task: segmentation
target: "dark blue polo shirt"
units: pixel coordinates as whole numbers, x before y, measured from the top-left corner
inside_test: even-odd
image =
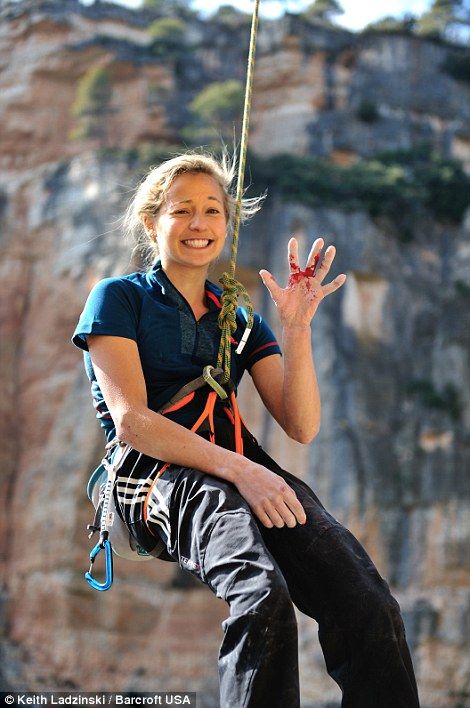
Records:
[[[158,260],[148,272],[136,272],[125,276],[102,279],[91,291],[71,341],[84,351],[85,370],[90,381],[94,406],[109,441],[115,435],[115,427],[94,373],[85,335],[94,334],[121,336],[136,341],[138,348],[148,395],[148,408],[157,411],[187,382],[201,375],[203,367],[209,364],[216,365],[221,332],[217,321],[221,306],[220,299],[221,289],[207,280],[205,286],[209,311],[197,321],[187,301],[171,282]],[[253,329],[241,354],[237,355],[235,350],[245,330],[246,317],[242,308],[237,308],[237,329],[233,336],[231,370],[231,379],[237,388],[245,369],[249,371],[254,363],[267,356],[281,352],[279,346],[272,331],[260,315],[255,313]],[[170,416],[186,427],[190,427],[196,419],[197,411],[184,409]]]

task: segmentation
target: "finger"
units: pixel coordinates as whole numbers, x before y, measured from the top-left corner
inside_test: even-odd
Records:
[[[297,523],[297,519],[289,507],[287,502],[283,502],[282,506],[278,507],[278,511],[287,527],[291,528],[295,527]]]
[[[318,280],[321,284],[329,271],[333,262],[336,252],[336,248],[330,244],[326,250],[323,259],[319,268],[317,268],[315,275],[318,276]]]
[[[298,243],[296,238],[290,238],[288,245],[288,254],[290,274],[291,273],[300,271],[298,256]]]
[[[273,523],[268,515],[265,510],[261,508],[257,508],[256,510],[254,509],[256,515],[263,525],[268,528],[272,528],[274,524]]]
[[[315,257],[321,250],[324,244],[323,238],[319,237],[314,242],[311,248],[307,261],[306,265],[306,269],[313,266],[315,261]]]
[[[264,269],[258,271],[264,285],[265,285],[274,301],[278,298],[282,291],[282,289],[277,283],[273,275],[268,271]]]
[[[274,506],[270,505],[266,510],[268,516],[276,528],[284,528],[285,523],[283,518],[279,512]]]
[[[344,273],[335,278],[332,282],[323,287],[323,293],[325,297],[340,288],[346,281],[347,277]]]
[[[307,519],[305,511],[302,505],[294,493],[292,498],[286,500],[286,504],[288,505],[296,520],[298,522],[301,524],[305,524]]]

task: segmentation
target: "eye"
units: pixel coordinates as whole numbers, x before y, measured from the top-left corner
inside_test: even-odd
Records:
[[[180,214],[185,214],[189,212],[187,211],[189,210],[181,208],[183,209],[174,210],[172,213],[173,214],[179,215]]]
[[[220,210],[219,209],[215,207],[212,207],[207,210],[209,214],[210,213],[215,214],[219,214],[220,212]]]

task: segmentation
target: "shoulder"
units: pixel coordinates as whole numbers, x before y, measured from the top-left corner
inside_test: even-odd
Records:
[[[97,281],[93,287],[91,292],[98,291],[114,291],[131,292],[143,287],[143,280],[145,280],[145,273],[139,272],[118,276],[107,277]]]
[[[105,299],[124,299],[135,304],[144,297],[146,289],[146,280],[145,273],[137,272],[126,275],[120,276],[107,277],[100,280],[94,285],[87,300],[98,301]]]

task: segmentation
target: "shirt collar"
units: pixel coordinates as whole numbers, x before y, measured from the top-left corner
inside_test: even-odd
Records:
[[[152,284],[156,284],[160,289],[163,296],[170,302],[174,304],[180,309],[188,306],[187,301],[177,288],[173,284],[164,271],[160,260],[158,257],[153,263],[151,268],[147,274],[148,279]],[[222,306],[220,299],[222,289],[206,279],[205,284],[205,289],[209,311],[219,311]]]

